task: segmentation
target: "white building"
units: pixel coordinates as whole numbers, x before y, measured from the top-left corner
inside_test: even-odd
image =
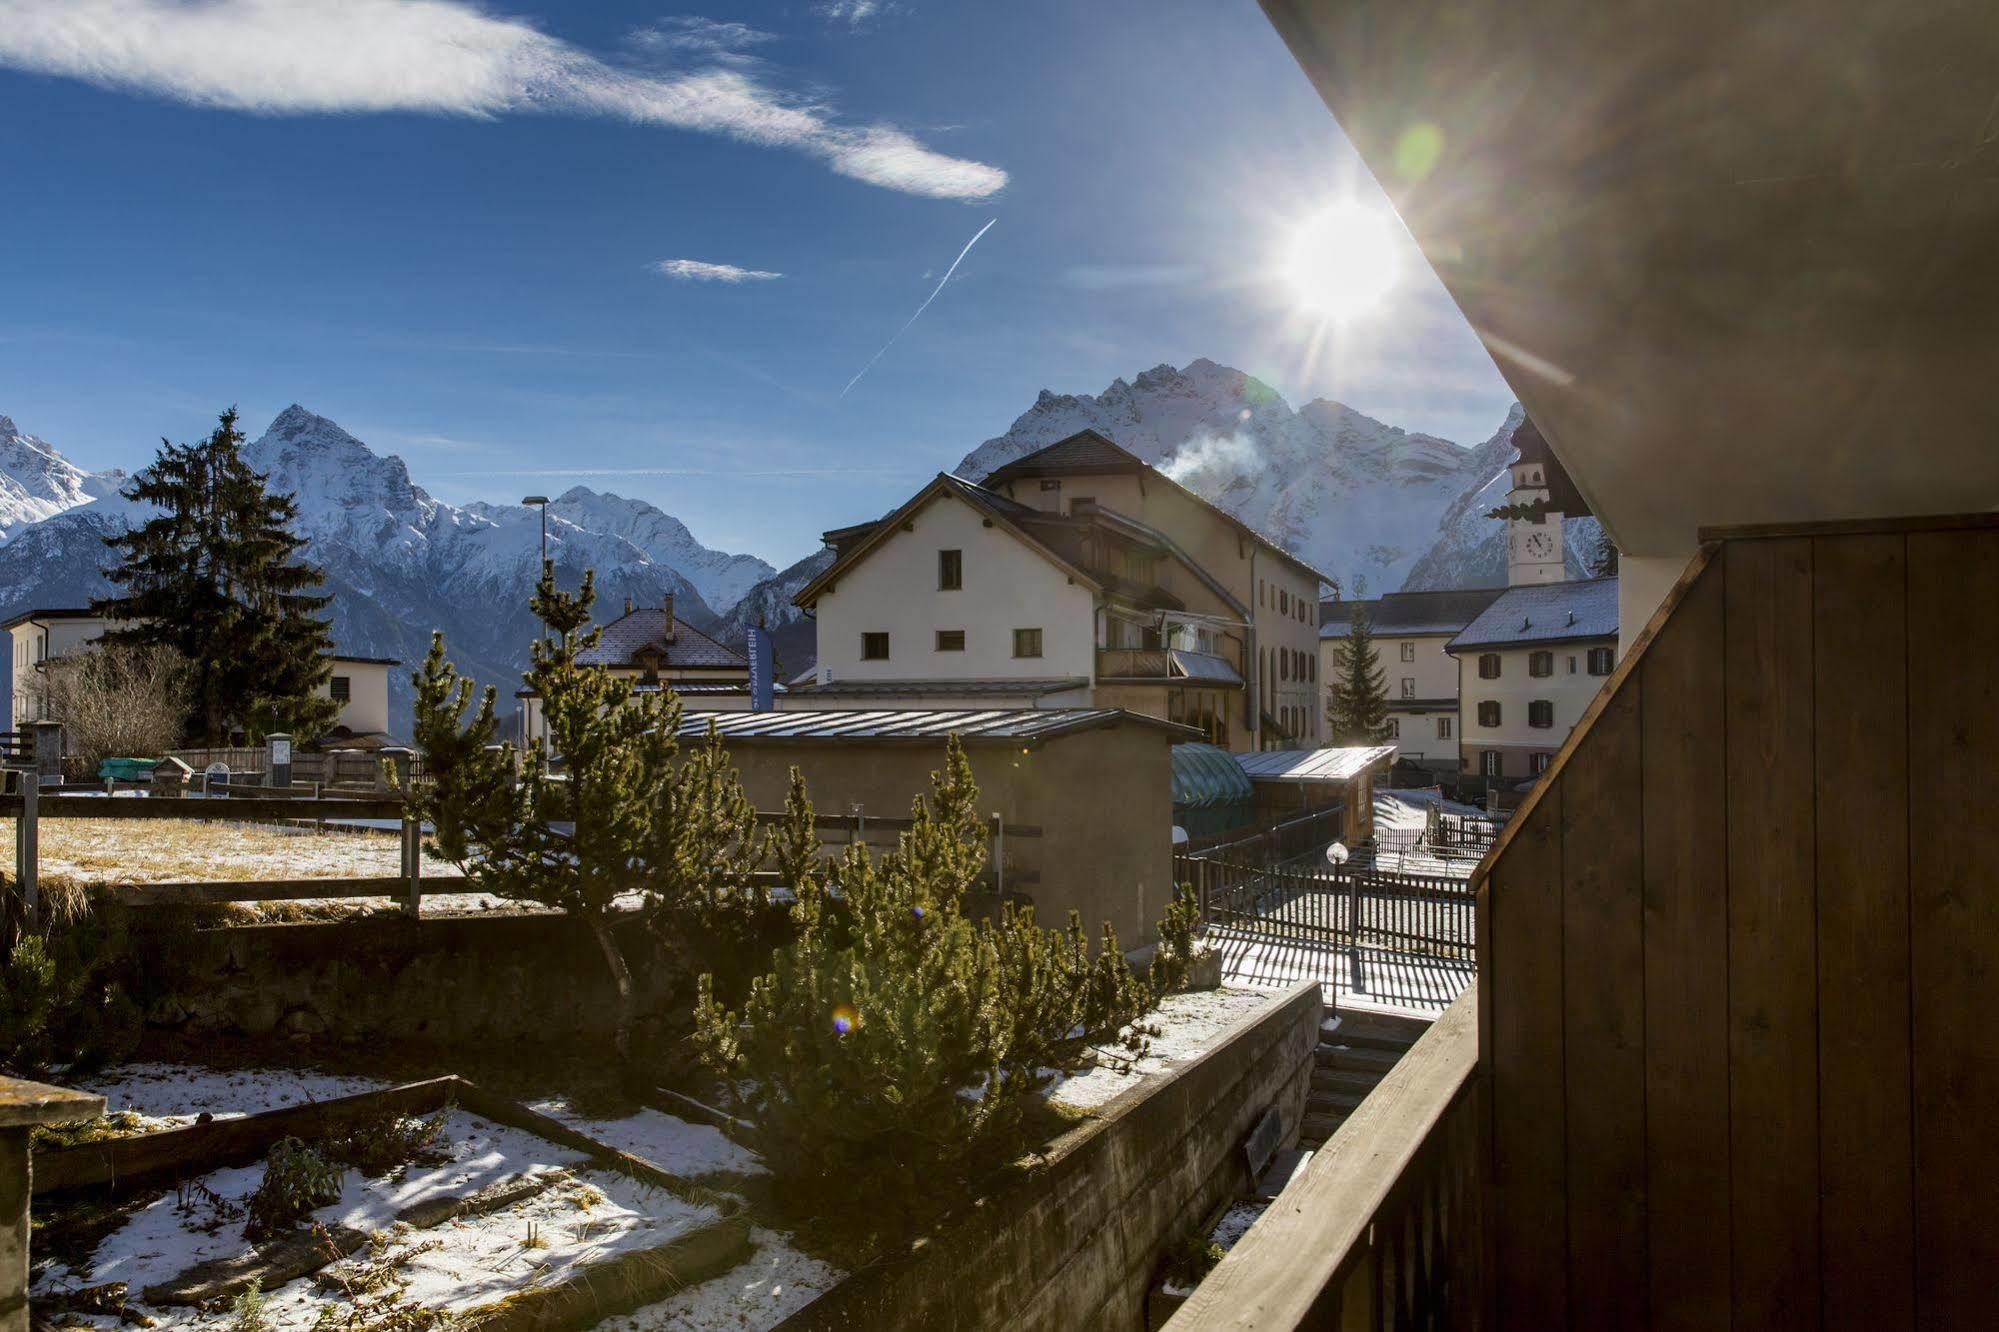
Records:
[[[11,637],[10,676],[10,722],[16,730],[26,721],[47,719],[43,700],[32,682],[46,663],[91,651],[108,628],[108,620],[85,607],[30,610],[0,625]],[[388,673],[400,663],[394,659],[336,655],[332,656],[332,674],[316,692],[341,702],[341,712],[329,742],[389,738]]]
[[[1007,465],[979,484],[942,473],[889,517],[825,534],[837,561],[795,597],[817,619],[818,663],[812,679],[787,695],[785,709],[869,706],[964,708],[1079,706],[1117,707],[1194,726],[1234,751],[1309,746],[1323,735],[1318,679],[1316,610],[1321,574],[1097,433],[1086,431]]]
[[[1343,654],[1355,610],[1365,608],[1389,699],[1389,738],[1398,746],[1400,759],[1453,775],[1461,770],[1460,751],[1459,665],[1446,649],[1451,639],[1471,624],[1505,589],[1491,588],[1392,593],[1370,601],[1327,601],[1321,607],[1319,672],[1327,703],[1343,665]]]
[[[1513,785],[1541,775],[1616,665],[1618,633],[1618,579],[1531,584],[1509,589],[1448,645],[1459,666],[1462,720],[1460,748],[1464,770]]]

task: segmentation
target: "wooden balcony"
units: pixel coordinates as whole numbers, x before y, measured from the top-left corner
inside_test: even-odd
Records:
[[[1243,680],[1235,661],[1227,656],[1175,649],[1098,648],[1096,656],[1096,673],[1099,680],[1135,681],[1199,685],[1222,688],[1241,687]]]
[[[1991,1326],[1991,1276],[1999,1267],[1999,1162],[1988,1127],[1999,1120],[1999,859],[1988,828],[1999,760],[1999,515],[1714,532],[1479,868],[1477,988],[1439,1021],[1206,1280],[1172,1327],[1889,1328]]]
[[[1469,990],[1425,1033],[1213,1271],[1168,1325],[1171,1332],[1211,1329],[1339,1328],[1388,1329],[1475,1326],[1485,1298],[1482,1280],[1486,1209],[1485,1099],[1477,1061],[1477,996]]]

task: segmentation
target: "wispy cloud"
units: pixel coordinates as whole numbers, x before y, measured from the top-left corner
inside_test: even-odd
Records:
[[[181,0],[0,0],[0,65],[208,107],[267,115],[409,112],[487,118],[534,112],[603,116],[711,134],[816,156],[836,172],[880,187],[936,198],[981,199],[1004,188],[1008,174],[996,166],[935,152],[895,125],[843,125],[825,103],[773,88],[741,61],[716,59],[719,27],[681,30],[680,37],[711,40],[701,67],[650,72],[620,67],[540,31],[525,21],[492,15],[464,0],[210,0],[196,4]]]
[[[628,41],[636,50],[667,53],[691,52],[712,58],[725,57],[739,58],[746,49],[776,40],[776,35],[736,21],[721,21],[695,16],[667,19],[633,33]]]
[[[737,284],[749,281],[775,280],[783,276],[780,272],[746,269],[735,265],[713,263],[683,258],[656,261],[647,267],[673,280]]]
[[[877,17],[898,10],[899,6],[879,0],[823,0],[813,6],[813,11],[828,20],[853,26],[860,26]]]
[[[917,320],[942,291],[973,246],[996,224],[996,217],[987,222],[966,244],[929,295],[910,317],[845,386],[838,396],[842,399]]]

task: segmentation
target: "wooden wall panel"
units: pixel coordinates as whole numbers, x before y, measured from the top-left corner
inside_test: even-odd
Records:
[[[1721,761],[1725,746],[1721,662],[1725,656],[1723,582],[1712,569],[1690,591],[1641,664],[1643,759],[1642,783],[1649,1297],[1652,1327],[1710,1329],[1727,1325],[1730,1314],[1729,1130],[1726,840],[1730,816]]]
[[[1820,1110],[1823,1127],[1822,1170],[1825,1326],[1888,1330],[1910,1326],[1913,1308],[1908,829],[1908,716],[1905,541],[1898,533],[1814,538],[1817,806]]]
[[[1639,808],[1629,797],[1643,778],[1638,692],[1626,689],[1608,700],[1599,719],[1570,760],[1561,804],[1563,875],[1563,1009],[1570,1308],[1573,1325],[1581,1329],[1642,1326],[1646,1308],[1644,915]]]
[[[1999,522],[1972,518],[1768,533],[1734,540],[1684,584],[1493,855],[1481,899],[1481,1055],[1491,1078],[1491,1265],[1500,1327],[1961,1327],[1988,1323],[1999,1240],[1999,884]]]
[[[1992,1138],[1999,1111],[1999,837],[1993,810],[1999,773],[1999,532],[1964,531],[1909,534],[1910,961],[1915,1005],[1912,1022],[1917,1315],[1929,1327],[1990,1326],[1999,1254],[1999,1150]]]
[[[1816,947],[1813,626],[1813,542],[1799,538],[1734,544],[1725,549],[1726,784],[1731,794],[1727,840],[1729,1061],[1733,1316],[1740,1327],[1810,1326],[1819,1318],[1818,1129],[1818,972]]]
[[[1501,1218],[1494,1234],[1494,1282],[1499,1317],[1506,1325],[1554,1329],[1566,1326],[1567,1245],[1565,1139],[1562,1069],[1562,865],[1560,793],[1550,790],[1524,814],[1501,868],[1496,867],[1488,881],[1495,1011],[1491,1015],[1494,1216]]]

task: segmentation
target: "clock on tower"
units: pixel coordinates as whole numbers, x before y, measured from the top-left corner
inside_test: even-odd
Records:
[[[1512,487],[1506,499],[1516,512],[1531,511],[1532,517],[1508,517],[1509,586],[1563,581],[1566,575],[1562,549],[1562,514],[1548,508],[1550,494],[1544,460],[1524,456],[1511,466]]]

